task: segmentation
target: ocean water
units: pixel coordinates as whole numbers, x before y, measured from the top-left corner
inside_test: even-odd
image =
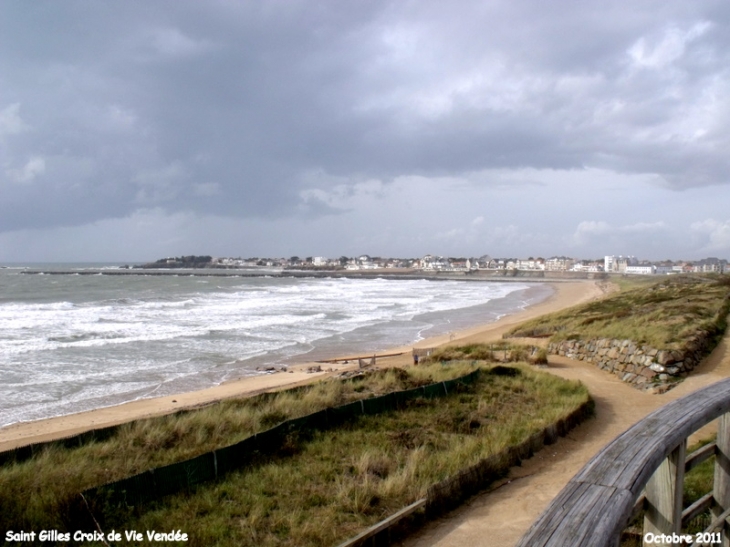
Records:
[[[370,354],[391,347],[408,344],[433,335],[492,321],[547,297],[552,291],[545,285],[521,283],[420,280],[248,277],[198,277],[179,275],[26,275],[21,268],[0,268],[0,426],[103,407],[142,398],[155,397],[199,389],[244,376],[260,374],[255,368],[265,365],[279,365],[353,354]]]

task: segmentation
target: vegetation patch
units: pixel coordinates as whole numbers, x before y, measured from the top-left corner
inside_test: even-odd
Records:
[[[520,367],[501,367],[481,376],[473,386],[465,386],[445,398],[412,400],[406,409],[373,416],[365,416],[335,431],[314,432],[310,439],[292,439],[293,453],[230,475],[219,484],[198,488],[193,495],[176,495],[164,500],[151,509],[113,523],[118,528],[154,529],[172,523],[187,523],[192,545],[231,544],[244,545],[335,545],[425,495],[430,486],[487,457],[525,440],[531,435],[568,414],[587,400],[588,395],[582,386]]]
[[[436,362],[443,363],[454,361],[481,361],[490,363],[501,362],[529,362],[533,364],[547,364],[547,352],[543,347],[512,343],[504,340],[488,344],[478,343],[455,346],[446,346],[435,349],[430,355],[423,360],[424,363],[432,363]]]
[[[303,387],[246,398],[223,401],[194,410],[160,417],[131,422],[118,428],[112,436],[101,441],[92,441],[71,449],[60,442],[49,443],[31,459],[17,463],[7,463],[0,468],[0,529],[63,529],[70,504],[79,492],[155,468],[192,458],[219,448],[231,445],[289,419],[300,417],[327,408],[395,391],[409,389],[453,378],[466,367],[457,370],[413,368],[408,372],[401,369],[380,370],[346,380],[330,379]]]
[[[531,320],[511,330],[506,336],[513,337],[550,337],[552,342],[567,340],[624,339],[656,348],[681,350],[699,331],[715,337],[722,336],[727,326],[726,319],[730,309],[730,276],[680,276],[668,277],[651,285],[627,289],[606,298]]]
[[[170,496],[146,507],[127,507],[97,516],[105,529],[158,530],[181,529],[191,537],[187,545],[334,545],[424,496],[430,486],[491,455],[523,441],[555,421],[563,418],[590,399],[583,386],[519,366],[496,368],[492,374],[482,374],[474,385],[461,387],[447,397],[436,399],[419,398],[411,400],[405,409],[372,416],[363,416],[337,429],[296,434],[287,439],[286,450],[276,456],[254,461],[250,467],[227,475],[223,481],[197,487],[192,493]],[[11,529],[64,528],[63,504],[47,500],[47,494],[62,477],[86,476],[84,486],[78,478],[72,479],[74,493],[108,480],[95,482],[80,468],[100,466],[83,447],[75,450],[52,450],[30,461],[7,466],[0,472],[0,527]],[[379,390],[387,384],[393,391],[461,376],[473,370],[472,364],[420,366],[376,375]],[[290,408],[272,406],[277,397],[291,397],[291,403],[313,392],[330,393],[330,389],[320,385],[304,390],[252,399],[250,405],[266,415],[291,412]],[[147,457],[150,462],[161,456],[144,455],[146,451],[133,444],[119,459]],[[35,505],[34,511],[17,512],[15,505]],[[65,470],[51,477],[53,465],[59,465]],[[345,392],[353,398],[369,390]],[[203,443],[204,434],[189,436]],[[318,410],[309,406],[303,414]]]

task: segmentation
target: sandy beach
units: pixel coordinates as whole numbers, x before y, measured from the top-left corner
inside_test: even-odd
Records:
[[[288,367],[288,371],[240,379],[202,390],[158,398],[138,400],[117,406],[25,423],[18,423],[0,429],[0,451],[11,449],[19,446],[66,437],[88,430],[122,423],[141,418],[163,415],[183,409],[192,408],[228,398],[252,395],[263,391],[291,387],[357,368],[357,357],[366,357],[362,355],[343,355],[341,361],[348,360],[348,364],[303,363]],[[487,342],[501,339],[502,335],[516,324],[535,317],[600,297],[611,288],[604,283],[591,281],[550,283],[555,292],[546,300],[514,314],[506,316],[495,322],[460,331],[422,340],[413,346],[404,346],[378,352],[383,355],[400,354],[389,357],[377,358],[377,366],[398,366],[411,364],[411,347],[430,348],[450,343]],[[317,364],[323,371],[313,373],[306,370]]]

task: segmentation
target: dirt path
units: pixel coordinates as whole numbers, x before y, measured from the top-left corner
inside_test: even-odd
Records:
[[[513,546],[556,495],[596,452],[620,433],[658,407],[708,384],[730,376],[730,333],[693,374],[680,385],[664,395],[647,395],[620,381],[616,376],[597,369],[591,364],[560,357],[551,357],[548,371],[568,379],[578,379],[587,386],[596,403],[596,417],[581,425],[556,443],[547,447],[520,467],[512,469],[508,478],[497,484],[491,491],[473,498],[467,504],[425,527],[402,543],[402,547]],[[713,423],[691,438],[690,442],[712,433]]]

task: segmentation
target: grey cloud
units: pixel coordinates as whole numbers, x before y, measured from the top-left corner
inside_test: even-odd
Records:
[[[340,212],[337,206],[305,193],[377,178],[387,184],[403,176],[462,177],[484,170],[603,168],[621,173],[657,174],[673,189],[730,183],[728,109],[729,7],[719,0],[659,2],[647,0],[626,5],[576,1],[539,2],[461,2],[296,2],[276,3],[163,1],[108,4],[77,1],[9,3],[0,26],[0,162],[0,230],[83,224],[106,218],[122,218],[142,207],[163,207],[166,212],[194,211],[204,215],[272,219],[305,212],[311,218]],[[318,171],[333,178],[313,183],[305,174]]]

